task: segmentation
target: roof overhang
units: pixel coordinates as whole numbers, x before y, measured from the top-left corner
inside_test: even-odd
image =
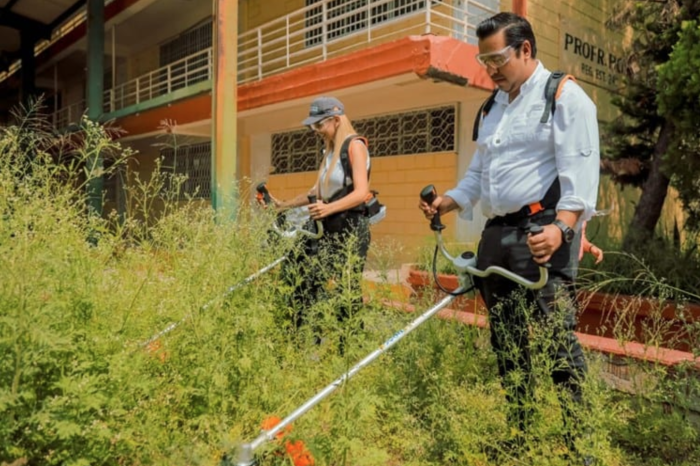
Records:
[[[479,52],[477,47],[453,38],[430,35],[409,37],[335,58],[316,64],[293,70],[258,81],[240,86],[238,92],[238,110],[242,111],[293,99],[314,96],[336,90],[413,72],[420,78],[447,82],[460,86],[469,86],[492,90],[493,83],[484,69],[477,65],[475,55]]]

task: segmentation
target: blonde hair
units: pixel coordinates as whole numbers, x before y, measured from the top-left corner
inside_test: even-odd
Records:
[[[325,157],[329,150],[333,152],[333,156],[329,165],[324,182],[324,193],[328,190],[330,175],[334,170],[340,158],[340,150],[344,141],[350,136],[356,134],[351,122],[347,116],[344,114],[338,116],[339,120],[339,125],[337,129],[333,141],[325,139],[325,146],[324,157],[320,166],[317,185],[318,187],[317,193],[319,200],[321,196],[320,188],[325,164]]]

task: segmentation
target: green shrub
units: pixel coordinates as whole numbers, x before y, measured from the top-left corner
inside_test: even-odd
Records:
[[[174,203],[177,182],[158,172],[130,187],[125,215],[97,218],[86,211],[86,182],[102,172],[86,169],[86,162],[98,147],[114,168],[130,156],[99,126],[84,121],[82,132],[68,138],[54,133],[32,112],[17,125],[0,129],[0,355],[0,464],[73,465],[102,464],[219,465],[223,454],[259,435],[262,421],[273,414],[283,418],[416,317],[394,311],[371,299],[358,317],[364,330],[351,335],[331,317],[339,302],[355,297],[334,294],[308,311],[312,322],[296,332],[281,324],[289,311],[276,270],[260,277],[252,284],[229,294],[229,288],[287,251],[290,243],[271,244],[266,231],[272,216],[242,203],[233,221],[192,202]],[[537,421],[520,457],[498,447],[512,436],[505,419],[506,407],[486,331],[436,319],[423,325],[295,423],[289,438],[303,441],[320,465],[566,465],[557,392],[547,380],[548,358],[535,359]],[[591,357],[591,376],[586,384],[590,424],[596,431],[588,446],[606,465],[698,464],[697,430],[689,420],[698,391],[694,377],[676,378],[662,370],[652,373],[660,383],[640,397],[620,396],[600,382],[602,362]],[[260,465],[290,465],[290,460],[273,441],[256,453]],[[643,403],[671,403],[682,415],[666,416],[666,412],[641,411]],[[143,343],[174,322],[177,326],[148,348]],[[681,433],[665,446],[652,432],[670,434],[676,429]],[[340,336],[346,336],[346,352],[340,355],[336,346]],[[161,204],[160,215],[147,215],[147,205]],[[315,345],[314,331],[326,337]],[[546,349],[546,341],[533,341]]]

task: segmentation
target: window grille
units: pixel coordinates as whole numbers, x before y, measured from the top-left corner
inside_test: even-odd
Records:
[[[164,173],[186,178],[180,187],[179,200],[184,200],[190,198],[209,199],[211,195],[211,142],[204,142],[195,144],[181,146],[176,148],[166,148],[161,150],[160,154],[163,159],[161,169]],[[172,187],[171,183],[166,183],[166,189]]]
[[[372,157],[394,156],[456,151],[456,106],[451,105],[353,121],[353,126],[358,133],[368,138],[370,145],[370,153]],[[272,164],[275,174],[284,174],[315,171],[319,168],[322,148],[322,139],[309,129],[272,134]]]
[[[205,58],[201,54],[194,57],[192,55],[212,47],[213,41],[213,23],[211,17],[203,22],[189,29],[160,46],[159,57],[161,72],[159,78],[162,82],[168,81],[166,66],[176,62],[170,69],[171,91],[186,87],[208,79]],[[167,86],[161,86],[161,93],[167,92]],[[199,68],[203,68],[196,72],[188,71]]]
[[[378,5],[369,7],[371,25],[377,25],[415,12],[424,9],[426,5],[425,0],[395,0],[391,1],[381,0],[331,0],[326,7],[326,18],[327,22],[326,35],[326,42],[367,28],[368,3]],[[323,43],[323,7],[319,6],[309,10],[306,14],[306,27],[319,26],[306,32],[306,46],[309,47]],[[306,0],[306,6],[311,6],[323,0]]]
[[[271,162],[274,174],[283,174],[304,172],[317,170],[320,165],[320,159],[323,146],[322,139],[313,132],[307,129],[303,130],[272,134],[272,157]]]

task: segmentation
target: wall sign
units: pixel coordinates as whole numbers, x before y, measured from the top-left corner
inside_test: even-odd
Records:
[[[622,36],[605,30],[602,24],[599,32],[581,26],[569,19],[561,18],[560,25],[560,69],[572,74],[579,80],[613,91],[621,87],[625,64],[622,51]]]

